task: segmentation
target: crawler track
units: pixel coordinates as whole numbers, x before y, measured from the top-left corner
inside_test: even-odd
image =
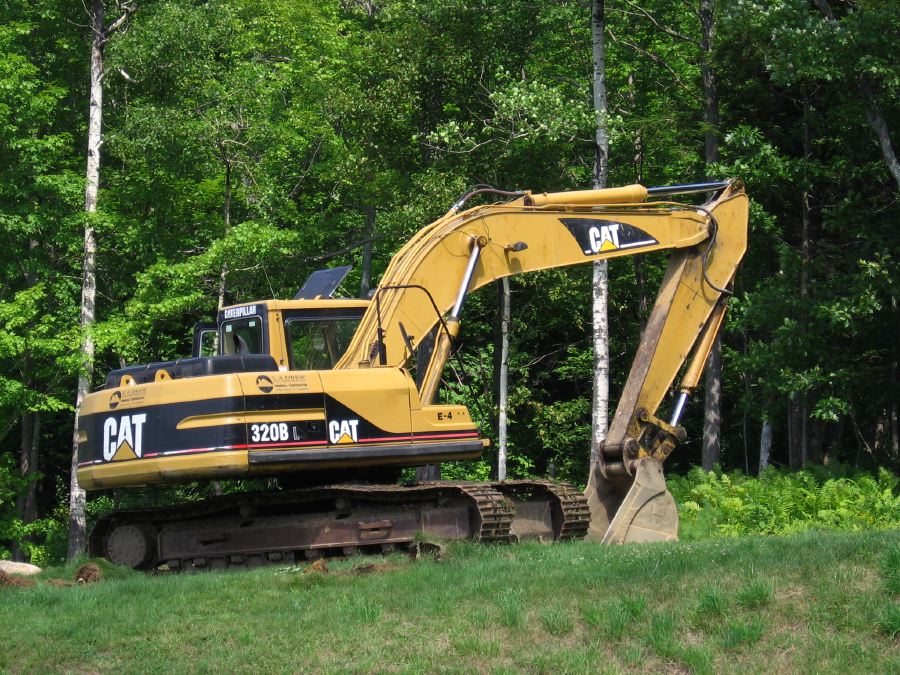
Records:
[[[501,483],[437,482],[402,486],[387,485],[343,484],[280,492],[234,494],[176,507],[119,511],[99,520],[90,537],[90,554],[107,557],[115,563],[152,570],[164,564],[171,569],[193,569],[255,566],[266,563],[288,563],[327,555],[390,550],[410,544],[419,534],[442,539],[468,539],[489,543],[506,543],[530,536],[551,539],[576,539],[584,536],[590,518],[584,497],[573,486],[545,481],[505,481]]]

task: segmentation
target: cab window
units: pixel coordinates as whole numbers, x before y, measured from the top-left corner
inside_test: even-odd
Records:
[[[199,332],[199,344],[197,356],[204,357],[216,355],[218,352],[218,330],[214,329],[204,329]]]
[[[344,353],[352,338],[362,317],[319,319],[296,319],[288,321],[288,334],[290,342],[292,368],[296,370],[318,370],[331,369]]]
[[[227,321],[222,324],[222,354],[228,355],[237,354],[257,354],[264,353],[262,326],[262,322],[259,317],[253,316]]]

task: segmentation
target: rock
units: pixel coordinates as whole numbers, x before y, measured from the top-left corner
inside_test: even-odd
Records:
[[[40,567],[28,563],[0,560],[0,572],[3,572],[9,575],[14,575],[29,576],[37,574],[42,571]]]

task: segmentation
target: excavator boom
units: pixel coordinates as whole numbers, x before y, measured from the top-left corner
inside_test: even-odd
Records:
[[[642,336],[627,382],[586,490],[592,515],[589,537],[609,542],[677,538],[677,510],[665,487],[661,464],[686,432],[677,426],[687,398],[696,387],[722,320],[730,285],[747,245],[748,200],[739,181],[649,189],[636,185],[612,189],[523,196],[506,204],[485,206],[458,213],[455,209],[414,236],[392,260],[356,335],[336,368],[367,366],[403,366],[437,325],[440,331],[419,393],[424,402],[433,400],[453,339],[459,331],[459,314],[466,294],[505,276],[666,249],[672,251],[668,269]],[[680,387],[680,394],[669,424],[654,417],[664,397],[688,358],[692,360]],[[701,206],[645,201],[650,194],[667,196],[711,190],[716,198]]]

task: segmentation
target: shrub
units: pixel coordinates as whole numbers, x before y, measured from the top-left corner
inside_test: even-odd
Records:
[[[748,477],[740,473],[705,472],[695,467],[685,476],[673,476],[668,479],[669,488],[678,503],[682,525],[682,537],[686,539],[721,536],[737,536],[749,534],[785,534],[811,529],[859,531],[900,527],[900,478],[882,467],[875,476],[865,474],[830,476],[824,470],[791,472],[770,467],[758,478]],[[839,473],[848,474],[844,468]]]

